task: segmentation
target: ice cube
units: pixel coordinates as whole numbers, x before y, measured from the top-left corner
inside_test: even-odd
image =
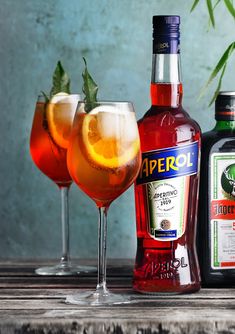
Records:
[[[134,112],[129,112],[129,113],[125,115],[125,123],[123,137],[124,135],[124,140],[127,141],[131,142],[136,140],[137,139],[139,134],[138,133],[138,129],[136,121],[135,114]]]
[[[50,103],[57,104],[69,104],[67,103],[73,104],[77,104],[80,99],[81,98],[79,94],[73,94],[61,93],[57,93],[59,94],[55,94],[50,101]]]
[[[111,138],[119,139],[122,137],[123,133],[125,120],[123,116],[117,113],[104,112],[100,112],[97,116],[98,120],[98,127],[99,131],[102,136],[103,137],[108,139]]]
[[[126,110],[125,104],[117,106],[109,104],[111,105],[101,105],[93,109],[89,114],[97,114],[98,124],[98,128],[101,135],[105,138],[115,138],[124,142],[126,141],[130,142],[136,140],[138,137],[138,129],[136,121],[135,114],[133,111]]]

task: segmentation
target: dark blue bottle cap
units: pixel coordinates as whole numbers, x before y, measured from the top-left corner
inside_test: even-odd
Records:
[[[180,16],[176,15],[156,15],[158,16],[153,16],[153,21],[152,21],[154,26],[157,25],[179,25],[180,23]]]
[[[180,16],[174,15],[162,15],[158,16],[153,16],[153,54],[176,54],[180,52],[180,34],[179,30],[180,20]]]

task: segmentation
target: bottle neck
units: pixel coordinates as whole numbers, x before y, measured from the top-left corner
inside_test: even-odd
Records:
[[[218,122],[217,120],[214,130],[220,131],[227,130],[234,130],[235,132],[235,120],[229,120],[231,121],[225,120],[227,121],[221,120],[219,120]]]
[[[151,91],[152,105],[156,106],[167,107],[178,107],[181,105],[183,92],[183,87],[181,81],[181,73],[180,58],[180,54],[153,54],[152,65]]]

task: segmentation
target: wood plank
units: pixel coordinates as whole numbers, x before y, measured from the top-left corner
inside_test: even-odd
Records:
[[[201,299],[208,300],[213,299],[219,300],[221,299],[226,300],[235,299],[235,289],[201,289],[198,293],[188,294],[174,295],[170,296],[158,295],[152,297],[148,295],[134,293],[132,289],[124,288],[116,288],[113,290],[119,293],[123,291],[130,294],[134,296],[138,296],[139,299],[144,300],[154,299],[159,300],[163,299],[172,300],[176,300],[180,299],[189,300],[195,299],[196,300]],[[50,298],[55,299],[60,297],[66,294],[73,294],[82,289],[79,287],[73,289],[67,288],[59,288],[47,289],[43,288],[35,289],[28,288],[22,289],[23,288],[15,289],[0,289],[0,299],[8,299],[34,298],[32,299],[43,298],[47,299]],[[95,285],[91,288],[91,289],[95,289]]]
[[[10,288],[14,289],[23,287],[28,288],[38,288],[42,287],[49,288],[75,288],[77,287],[88,288],[96,286],[97,276],[97,272],[87,273],[82,273],[78,275],[66,276],[40,276],[35,273],[35,269],[39,267],[53,264],[57,261],[40,260],[36,261],[28,260],[18,262],[15,260],[0,261],[0,289],[5,288]],[[108,283],[111,288],[120,287],[132,287],[133,260],[127,260],[113,259],[107,268],[107,277]],[[85,260],[73,261],[76,263],[83,265],[87,265],[96,266],[96,260],[87,259],[89,260]]]
[[[150,296],[134,293],[131,287],[133,261],[122,262],[115,260],[109,268],[108,285],[113,292],[128,294],[133,300],[132,304],[101,307],[82,307],[74,305],[66,305],[65,300],[67,294],[73,294],[88,288],[94,290],[96,283],[96,274],[66,277],[48,277],[38,276],[33,272],[37,266],[49,264],[46,262],[24,261],[18,264],[14,261],[0,262],[0,334],[56,334],[74,334],[78,333],[85,334],[101,333],[116,334],[128,333],[132,334],[176,334],[180,333],[195,334],[235,334],[235,289],[201,289],[198,293],[183,295],[166,295]],[[94,265],[94,261],[89,261],[90,265]]]
[[[6,334],[24,334],[28,333],[33,334],[53,334],[57,333],[62,334],[98,334],[102,333],[117,334],[129,333],[138,334],[178,334],[182,333],[193,334],[234,334],[234,323],[216,323],[208,321],[201,323],[200,322],[194,323],[176,321],[173,323],[157,321],[148,323],[148,324],[133,320],[131,321],[124,321],[120,324],[117,320],[104,322],[97,321],[83,321],[82,323],[76,319],[67,321],[67,319],[60,321],[53,319],[48,323],[45,324],[43,321],[37,320],[33,322],[21,322],[16,324],[12,318],[13,323],[6,323],[0,324],[0,332]]]
[[[194,300],[196,299],[190,301],[187,299],[170,300],[166,299],[144,300],[140,301],[136,295],[133,299],[134,303],[130,305],[133,310],[137,308],[142,310],[145,309],[145,312],[149,307],[149,312],[152,313],[151,309],[158,309],[162,310],[164,308],[170,310],[176,309],[182,311],[182,309],[188,308],[188,310],[199,309],[203,309],[208,310],[212,315],[212,311],[222,309],[230,310],[234,310],[234,316],[235,314],[235,299],[227,300]],[[74,309],[78,309],[78,306],[74,305],[68,305],[65,303],[66,293],[59,298],[55,299],[48,298],[34,300],[30,298],[12,299],[1,299],[0,310],[4,312],[7,310],[31,310],[35,309],[48,310],[54,310],[58,309],[64,311],[69,310],[69,312]],[[103,310],[108,312],[106,315],[108,314],[111,308],[110,306],[107,306],[107,310]],[[94,312],[95,307],[87,308],[82,308],[88,310],[90,309]],[[128,304],[123,304],[121,308],[128,308]],[[115,308],[116,310],[116,306],[112,306]],[[80,306],[79,309],[82,309]]]
[[[97,277],[87,277],[83,278],[77,277],[60,277],[57,276],[53,277],[32,277],[28,278],[16,277],[0,277],[0,289],[5,288],[17,289],[18,288],[37,288],[39,289],[43,287],[46,289],[51,288],[94,288],[97,282]],[[131,288],[132,284],[132,278],[127,278],[123,277],[117,278],[113,278],[107,277],[108,286],[111,288],[126,287]]]
[[[146,309],[134,307],[115,307],[108,310],[103,308],[92,309],[63,309],[43,311],[39,309],[31,310],[29,314],[28,310],[13,310],[9,315],[8,310],[4,311],[0,311],[0,327],[1,333],[11,334],[30,333],[58,333],[62,334],[87,333],[114,333],[118,334],[125,333],[148,334],[171,334],[183,333],[204,334],[216,333],[221,334],[230,333],[234,333],[235,324],[234,317],[234,310],[213,310],[213,314],[200,308],[174,308],[169,310],[169,307],[153,308],[146,308]]]

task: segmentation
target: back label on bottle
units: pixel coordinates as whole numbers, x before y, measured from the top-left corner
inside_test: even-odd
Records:
[[[191,144],[142,153],[142,166],[136,183],[145,188],[145,194],[147,211],[148,233],[153,239],[161,241],[171,241],[176,240],[182,236],[185,231],[188,207],[190,175],[196,174],[198,170],[198,141]]]
[[[231,153],[213,153],[210,158],[210,214],[210,229],[211,251],[211,265],[212,269],[235,269],[235,154]]]

